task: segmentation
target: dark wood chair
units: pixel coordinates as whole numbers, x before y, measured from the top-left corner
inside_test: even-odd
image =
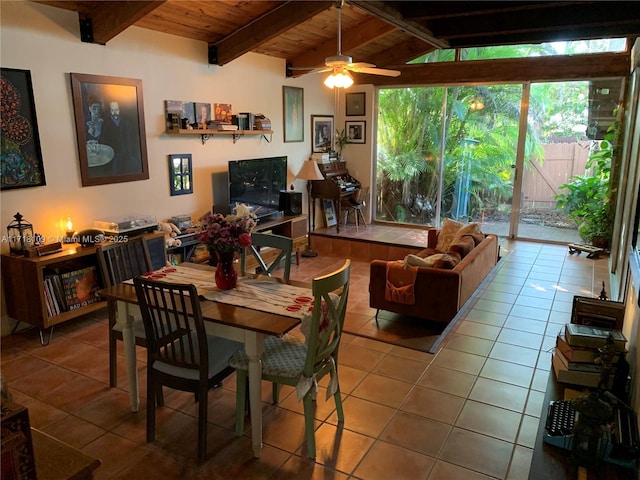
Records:
[[[198,459],[203,460],[206,454],[207,434],[208,392],[234,371],[229,365],[229,357],[244,346],[240,343],[207,334],[205,328],[196,286],[188,284],[174,284],[136,277],[134,283],[147,340],[147,443],[155,440],[155,429],[156,405],[163,406],[162,391],[163,386],[194,393],[199,404],[198,413]]]
[[[344,221],[346,225],[349,214],[353,212],[354,218],[354,222],[356,227],[356,231],[359,231],[360,220],[366,229],[367,224],[361,209],[366,206],[366,200],[368,196],[369,187],[363,187],[355,192],[352,196],[342,200],[341,203],[341,207],[344,211]]]
[[[109,287],[150,271],[154,269],[145,236],[131,237],[127,242],[116,242],[103,245],[97,248],[98,262],[104,286]],[[115,302],[108,302],[109,352],[109,365],[110,387],[117,387],[117,348],[116,341],[123,339],[121,326],[116,323],[117,309]],[[146,341],[144,329],[140,316],[135,316],[133,322],[133,331],[135,335],[136,345],[146,347]]]

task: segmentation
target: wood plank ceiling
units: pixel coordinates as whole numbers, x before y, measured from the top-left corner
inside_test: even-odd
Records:
[[[342,10],[342,53],[353,57],[355,62],[368,62],[384,68],[399,68],[408,61],[437,48],[457,48],[613,37],[625,37],[633,39],[640,34],[640,8],[633,8],[633,2],[583,1],[503,1],[496,2],[430,1],[376,1],[352,0],[344,3]],[[294,67],[321,67],[326,57],[337,54],[338,29],[336,1],[254,1],[222,0],[90,1],[47,0],[35,2],[78,12],[82,41],[108,45],[109,41],[132,25],[205,42],[209,45],[209,58],[202,61],[223,65],[248,52],[253,52],[281,58]]]

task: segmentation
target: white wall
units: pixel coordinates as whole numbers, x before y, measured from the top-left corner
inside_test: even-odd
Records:
[[[0,228],[4,230],[18,210],[33,225],[36,232],[49,237],[63,235],[66,218],[70,215],[76,229],[89,227],[94,219],[138,213],[152,215],[162,220],[182,213],[196,218],[212,207],[211,172],[226,170],[228,160],[269,156],[287,155],[289,159],[289,183],[311,151],[310,115],[334,115],[334,92],[323,87],[321,75],[309,75],[295,79],[285,78],[285,60],[255,54],[247,54],[222,67],[208,65],[206,43],[134,27],[129,28],[104,46],[82,43],[80,37],[77,13],[30,2],[2,0],[0,26],[0,59],[2,67],[30,70],[47,186],[4,191],[0,195]],[[81,183],[70,80],[70,72],[142,79],[143,89],[149,180],[85,187]],[[235,145],[230,137],[212,138],[203,146],[198,136],[178,137],[164,134],[164,101],[168,99],[231,104],[234,112],[247,111],[264,114],[271,119],[274,133],[270,144],[259,136],[241,137]],[[282,85],[304,87],[304,142],[283,143]],[[192,153],[194,172],[194,194],[170,197],[167,155]],[[295,181],[296,190],[305,191],[304,182]],[[8,251],[7,244],[1,244],[2,251]],[[6,319],[1,330],[6,333]]]

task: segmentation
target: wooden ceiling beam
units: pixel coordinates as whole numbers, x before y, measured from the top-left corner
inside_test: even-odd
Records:
[[[301,23],[330,8],[335,3],[330,1],[287,1],[255,21],[250,23],[223,39],[209,46],[209,63],[223,65],[254,49],[258,46],[274,38]]]
[[[162,5],[167,0],[154,0],[150,1],[113,1],[83,2],[86,8],[86,13],[80,13],[79,18],[81,34],[81,41],[88,43],[94,43],[104,45],[112,39],[152,11]]]
[[[431,31],[418,23],[405,19],[403,15],[393,2],[374,1],[364,0],[349,0],[349,3],[374,16],[379,18],[427,43],[439,48],[450,48],[448,42],[435,37]]]
[[[357,48],[372,42],[392,32],[396,31],[396,27],[376,18],[372,17],[354,28],[350,28],[342,32],[342,53],[346,55]],[[306,52],[287,62],[289,67],[319,67],[324,66],[325,59],[330,56],[336,55],[338,46],[336,38],[325,42],[317,48]],[[293,76],[298,76],[303,74],[303,72],[293,72]],[[367,59],[357,58],[353,61],[370,61]]]
[[[592,79],[596,78],[623,77],[629,73],[629,54],[620,54],[603,53],[605,54],[538,57],[527,58],[448,62],[406,65],[395,69],[401,70],[401,75],[395,78],[362,74],[353,75],[356,84],[372,84],[378,86],[419,86],[468,83],[477,84],[500,82],[501,83]]]
[[[394,68],[399,65],[403,65],[410,61],[437,49],[435,46],[413,37],[412,38],[377,54],[369,59],[370,62],[380,67],[390,68]]]

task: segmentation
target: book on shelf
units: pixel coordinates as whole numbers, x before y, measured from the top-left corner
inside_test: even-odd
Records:
[[[624,351],[627,341],[620,330],[600,328],[592,326],[569,323],[565,325],[565,335],[567,342],[570,346],[579,347],[599,348],[605,346],[610,334],[613,339],[613,346],[620,351]]]
[[[99,301],[98,291],[100,288],[98,281],[97,271],[95,266],[90,266],[80,269],[63,273],[62,272],[61,277],[64,288],[66,305],[70,311]]]

